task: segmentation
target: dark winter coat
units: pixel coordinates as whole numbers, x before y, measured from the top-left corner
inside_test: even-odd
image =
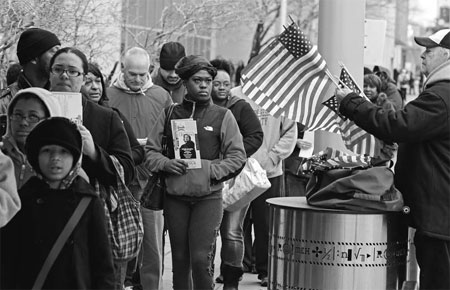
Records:
[[[249,103],[242,99],[236,96],[230,96],[225,106],[232,112],[238,124],[239,129],[243,138],[244,146],[247,157],[249,157],[257,151],[262,144],[264,135],[262,129],[261,125],[257,116],[252,108]]]
[[[50,189],[47,183],[37,177],[33,177],[20,189],[19,193],[22,203],[22,208],[6,227],[1,229],[1,289],[31,289],[34,282],[50,250],[83,196],[91,196],[92,200],[72,233],[65,244],[49,273],[43,287],[45,289],[114,289],[114,271],[112,255],[108,236],[104,210],[102,202],[93,189],[85,180],[78,176],[68,189]]]
[[[108,185],[116,185],[116,171],[109,155],[114,155],[119,161],[123,167],[125,175],[125,181],[127,184],[134,178],[134,167],[129,140],[123,124],[119,116],[112,109],[103,107],[93,102],[88,101],[84,96],[82,101],[83,107],[83,125],[90,131],[98,153],[98,159],[93,161],[86,157],[83,158],[83,168],[86,172],[91,180],[97,178],[101,184]]]
[[[395,171],[395,184],[404,196],[405,204],[410,207],[411,225],[424,234],[441,239],[450,240],[450,62],[446,62],[437,68],[429,75],[423,92],[414,100],[410,102],[400,111],[384,110],[352,93],[346,96],[341,103],[340,108],[341,113],[353,120],[359,126],[379,139],[400,143]]]
[[[383,92],[387,95],[387,99],[394,105],[395,109],[396,110],[400,110],[403,106],[403,101],[399,91],[396,86],[396,85],[390,82],[387,82],[385,88],[381,91]]]

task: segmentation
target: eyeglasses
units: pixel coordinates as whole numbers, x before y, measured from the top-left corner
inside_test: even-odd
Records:
[[[66,73],[68,77],[74,78],[79,76],[83,74],[85,73],[83,73],[73,69],[65,69],[61,67],[52,67],[50,70],[51,72],[60,76],[64,73]]]
[[[31,115],[25,116],[21,114],[17,113],[15,113],[10,116],[10,120],[15,121],[21,122],[24,118],[28,123],[36,123],[40,122],[40,121],[45,118],[41,118],[35,115]]]

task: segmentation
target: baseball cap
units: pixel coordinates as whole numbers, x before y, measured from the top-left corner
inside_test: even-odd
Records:
[[[429,36],[423,37],[414,37],[415,42],[419,45],[425,47],[430,48],[439,46],[445,48],[450,49],[450,29],[442,29]]]

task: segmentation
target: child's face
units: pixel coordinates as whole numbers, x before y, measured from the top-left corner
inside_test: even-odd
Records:
[[[73,166],[73,156],[70,151],[63,147],[59,145],[44,145],[40,150],[38,159],[40,168],[43,175],[48,181],[52,188],[58,188],[61,180],[67,176]]]
[[[32,129],[36,126],[38,122],[46,117],[45,110],[41,100],[40,102],[37,98],[33,98],[29,99],[19,99],[13,109],[10,122],[11,124],[11,134],[19,146],[24,146],[26,138]],[[36,121],[30,120],[30,118],[38,120]],[[16,116],[21,116],[19,118]],[[16,117],[19,119],[15,119]]]

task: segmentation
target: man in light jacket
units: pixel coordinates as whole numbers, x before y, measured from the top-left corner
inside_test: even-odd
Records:
[[[113,85],[107,89],[107,95],[110,100],[110,105],[120,110],[123,115],[128,119],[137,138],[145,140],[161,112],[173,102],[168,92],[159,86],[153,84],[152,80],[149,73],[150,61],[148,53],[143,48],[133,47],[128,50],[125,54],[122,65],[122,72],[117,80]],[[162,285],[163,257],[163,233],[164,221],[162,211],[154,211],[149,209],[141,208],[144,227],[144,238],[142,250],[142,257],[140,275],[141,283],[144,289],[161,289]],[[148,179],[148,175],[144,174],[145,170],[142,165],[138,170],[138,181],[135,186],[129,187],[137,198],[140,198],[143,188],[141,185],[146,183]]]

